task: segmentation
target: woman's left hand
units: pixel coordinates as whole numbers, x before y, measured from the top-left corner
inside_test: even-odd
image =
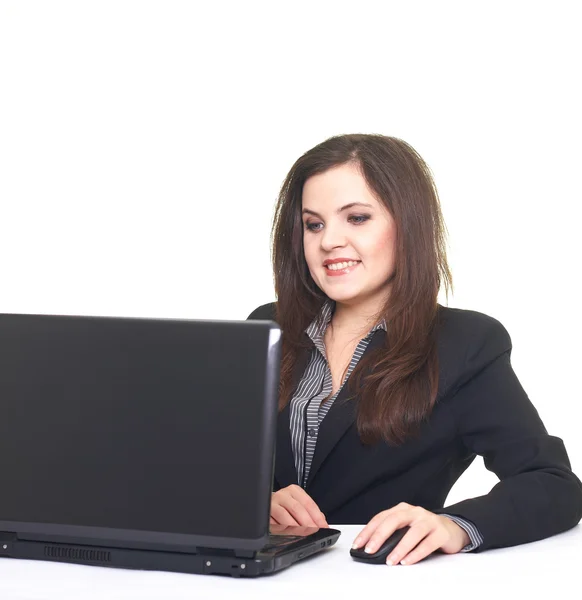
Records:
[[[388,556],[387,563],[393,565],[399,563],[407,565],[413,564],[421,560],[433,552],[439,550],[447,554],[457,553],[470,543],[470,539],[466,531],[446,516],[437,515],[420,507],[401,503],[388,510],[381,512],[374,516],[354,541],[354,548],[360,548],[364,546],[369,553],[375,553],[389,536],[397,530],[406,526],[410,527],[406,534]]]

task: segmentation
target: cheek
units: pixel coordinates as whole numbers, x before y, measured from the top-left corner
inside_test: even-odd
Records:
[[[393,247],[393,240],[390,238],[382,238],[375,243],[373,250],[375,253],[385,255],[391,251]]]
[[[317,255],[316,250],[313,244],[310,245],[304,238],[303,245],[304,255],[307,265],[310,270],[314,268],[317,260]]]
[[[376,236],[372,236],[367,240],[366,247],[366,251],[370,257],[383,261],[387,258],[391,258],[394,254],[395,240],[394,232],[391,230],[384,230]]]

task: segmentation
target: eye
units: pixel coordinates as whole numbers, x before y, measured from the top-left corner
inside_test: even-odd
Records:
[[[318,225],[320,225],[320,223],[306,223],[305,225],[305,229],[309,231],[318,231],[314,228]]]
[[[354,215],[349,217],[349,221],[350,220],[355,223],[354,224],[358,225],[363,223],[370,219],[370,215]],[[355,222],[354,221],[354,220],[359,220]]]

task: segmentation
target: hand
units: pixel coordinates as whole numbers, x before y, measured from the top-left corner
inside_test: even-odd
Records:
[[[270,523],[284,525],[318,527],[329,527],[325,517],[315,502],[302,488],[297,485],[291,485],[272,494]]]
[[[416,563],[438,549],[447,554],[457,553],[470,543],[470,538],[464,529],[447,517],[435,514],[422,508],[404,503],[400,503],[389,510],[383,511],[374,516],[354,541],[354,548],[360,548],[366,545],[366,550],[372,553],[376,552],[388,537],[395,531],[406,526],[411,527],[387,558],[387,564],[392,565],[399,563],[408,565]]]

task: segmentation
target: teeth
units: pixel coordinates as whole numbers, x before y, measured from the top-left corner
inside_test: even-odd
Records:
[[[344,269],[351,266],[355,266],[360,261],[350,261],[348,262],[336,263],[328,265],[327,268],[331,270],[339,270]]]

